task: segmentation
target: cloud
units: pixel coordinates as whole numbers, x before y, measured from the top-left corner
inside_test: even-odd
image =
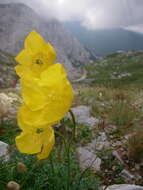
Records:
[[[140,25],[133,25],[125,27],[124,29],[135,32],[142,34],[143,34],[143,24],[138,24]]]
[[[81,21],[81,24],[89,29],[106,28],[126,27],[132,25],[138,25],[143,23],[143,0],[17,0],[19,2],[23,2],[27,4],[33,8],[40,14],[45,17],[48,17],[55,18],[61,21],[70,21],[77,20]],[[5,1],[7,0],[3,0],[3,2]]]

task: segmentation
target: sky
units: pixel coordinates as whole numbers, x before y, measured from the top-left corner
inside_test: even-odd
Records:
[[[8,0],[8,1],[12,2],[13,1],[23,2],[27,4],[37,11],[41,16],[55,18],[61,21],[80,21],[82,25],[89,29],[95,30],[93,29],[114,28],[118,28],[120,27],[132,30],[138,30],[143,31],[143,0]],[[0,2],[6,2],[7,0],[0,0]]]

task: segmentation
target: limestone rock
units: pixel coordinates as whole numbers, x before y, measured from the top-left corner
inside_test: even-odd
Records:
[[[105,190],[143,190],[143,187],[141,186],[133,185],[125,184],[121,184],[119,185],[114,185],[110,186]],[[103,187],[103,189],[104,189],[104,188]]]
[[[4,161],[8,161],[10,157],[8,153],[8,149],[9,145],[1,141],[0,142],[0,159],[3,159]]]
[[[99,120],[96,118],[90,116],[90,108],[89,106],[85,106],[81,105],[82,106],[78,106],[74,108],[72,108],[72,110],[73,112],[77,123],[86,125],[90,127],[92,129],[98,124]]]
[[[121,164],[124,165],[124,161],[123,160],[119,154],[116,150],[113,150],[112,153],[115,158],[120,161]]]
[[[81,147],[77,148],[77,153],[79,161],[80,168],[83,170],[85,170],[87,168],[94,170],[100,170],[101,160],[96,154],[92,152],[87,149],[85,148],[87,147]]]
[[[105,132],[101,132],[100,134],[99,132],[99,135],[96,139],[92,140],[92,142],[88,144],[88,148],[89,147],[94,150],[97,151],[99,151],[103,149],[104,148],[109,148],[110,145],[106,135]]]
[[[80,117],[90,117],[90,107],[88,106],[80,105],[82,106],[78,106],[74,108],[72,108],[72,110],[74,114],[77,119],[80,119]]]
[[[121,173],[121,175],[125,180],[127,183],[132,183],[133,179],[134,181],[135,176],[128,171],[129,170],[123,169]]]

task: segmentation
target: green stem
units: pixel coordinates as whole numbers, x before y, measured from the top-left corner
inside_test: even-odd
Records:
[[[69,110],[69,112],[71,116],[73,124],[73,139],[75,139],[76,133],[76,122],[75,117],[72,111],[73,110]]]
[[[61,137],[64,143],[65,148],[66,146],[66,142],[65,138],[60,132],[56,131],[55,130],[55,134],[56,134]]]
[[[16,166],[16,163],[11,163],[13,164],[10,164],[0,168],[0,170],[3,169],[8,168],[14,166]]]
[[[60,133],[56,131],[55,132],[56,134],[62,138],[64,145],[66,153],[67,159],[67,186],[66,190],[69,190],[70,186],[70,174],[71,170],[70,165],[70,154],[71,142],[70,140],[67,144],[65,137]]]
[[[52,156],[51,154],[49,161],[50,159],[50,163],[52,171],[53,177],[55,174],[54,166]]]
[[[89,170],[92,165],[96,160],[98,158],[95,158],[91,163],[81,174],[79,180],[77,184],[77,186],[76,190],[78,190],[80,186],[81,181],[83,178],[83,177],[88,170]]]
[[[52,172],[53,179],[54,179],[55,173],[53,161],[52,155],[50,155],[49,161],[50,159],[50,164]],[[53,190],[55,189],[53,184],[53,188],[52,186]]]
[[[68,146],[66,152],[67,150],[67,175],[68,173],[67,177],[68,175],[67,180],[67,190],[71,189],[70,188],[70,183],[71,173],[70,160],[70,155],[71,143],[69,142]]]
[[[67,178],[67,190],[71,189],[70,188],[71,173],[70,161],[70,157],[71,145],[74,138],[75,140],[76,132],[76,124],[75,117],[72,111],[73,110],[69,110],[69,112],[71,116],[73,124],[73,131],[72,138],[69,140],[68,145],[66,149],[67,155],[67,165],[68,163],[67,170],[67,175],[68,173]]]
[[[21,187],[23,187],[30,175],[33,171],[37,165],[37,164],[39,161],[40,160],[36,160],[36,161],[32,166],[32,167],[28,173],[26,176],[25,174],[25,176],[22,183],[21,182]]]
[[[56,131],[55,132],[57,135],[61,137],[64,143],[65,148],[67,157],[67,186],[66,190],[69,190],[70,189],[71,171],[70,162],[70,158],[71,144],[73,139],[75,139],[76,133],[76,123],[74,115],[72,111],[73,110],[69,110],[70,115],[72,119],[73,125],[73,131],[71,139],[67,140],[69,141],[67,143],[66,140],[64,136],[60,133]]]

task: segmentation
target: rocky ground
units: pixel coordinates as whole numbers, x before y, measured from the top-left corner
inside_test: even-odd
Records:
[[[143,146],[142,142],[143,142],[142,115],[142,91],[135,92],[131,91],[121,90],[120,91],[111,89],[101,88],[92,89],[88,88],[83,89],[79,89],[79,92],[81,99],[77,98],[78,103],[86,104],[82,105],[72,108],[76,118],[76,121],[80,124],[88,126],[88,129],[91,130],[92,138],[87,142],[77,148],[77,153],[81,169],[88,167],[95,171],[97,175],[102,176],[104,183],[108,186],[109,184],[120,183],[143,185],[143,162],[142,158]],[[131,96],[133,100],[129,100]],[[126,118],[124,121],[124,117]]]
[[[95,89],[84,88],[80,89],[77,89],[75,93],[75,101],[71,110],[74,114],[77,125],[76,128],[76,159],[78,160],[81,171],[90,170],[95,177],[99,177],[105,187],[102,189],[113,190],[143,190],[143,167],[142,152],[143,148],[142,144],[143,140],[142,132],[142,128],[138,127],[138,129],[141,135],[134,129],[135,126],[142,125],[141,118],[142,120],[142,107],[143,101],[142,97],[143,93],[134,94],[134,97],[126,91],[108,90],[105,88],[97,88]],[[17,89],[13,89],[13,93],[8,90],[0,94],[1,99],[6,97],[5,110],[3,110],[1,105],[1,113],[3,113],[3,123],[8,119],[16,117],[15,113],[21,103],[21,100]],[[0,141],[0,157],[3,157],[7,161],[10,159],[9,146],[6,142]],[[69,122],[70,115],[65,116],[66,130],[70,132],[70,120]],[[127,99],[129,100],[131,95],[132,99],[130,103],[134,112],[130,114],[131,108],[125,109]],[[4,137],[7,133],[6,129],[1,128],[0,133]],[[118,111],[117,101],[120,104],[120,100],[124,102]],[[114,103],[116,107],[114,111],[115,116],[111,115],[111,110],[114,109]],[[128,120],[123,120],[122,116],[126,117]],[[127,184],[125,185],[114,185],[116,184]],[[95,109],[95,105],[99,107]],[[134,114],[138,111],[138,115]]]

